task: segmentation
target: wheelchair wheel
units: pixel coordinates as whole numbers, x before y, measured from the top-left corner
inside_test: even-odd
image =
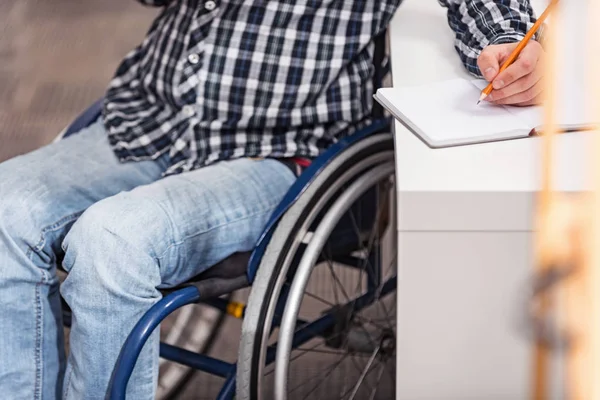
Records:
[[[308,398],[347,399],[392,399],[395,393],[396,289],[395,229],[388,224],[395,209],[391,201],[394,170],[393,139],[390,134],[378,134],[356,143],[333,160],[316,178],[280,221],[265,252],[252,287],[243,324],[237,371],[237,399],[304,399]]]
[[[209,351],[217,336],[222,325],[225,314],[215,308],[200,304],[191,304],[181,308],[169,316],[160,326],[160,336],[162,342],[197,353],[205,353]],[[159,373],[156,400],[175,399],[192,377],[195,370],[187,366],[169,361],[161,358],[159,362]]]

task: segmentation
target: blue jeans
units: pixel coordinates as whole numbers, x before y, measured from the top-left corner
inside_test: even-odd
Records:
[[[102,123],[97,122],[76,135],[28,154],[0,164],[0,391],[6,399],[99,399],[105,397],[110,376],[120,349],[132,327],[147,310],[162,297],[158,289],[172,287],[193,277],[235,252],[252,249],[272,212],[296,177],[279,161],[242,159],[224,162],[179,175],[161,178],[168,162],[166,155],[155,161],[119,163],[110,149]],[[157,382],[159,339],[158,329],[143,350],[128,386],[127,397],[134,400],[153,399]],[[73,311],[69,359],[65,360],[57,264],[69,272],[60,292]]]

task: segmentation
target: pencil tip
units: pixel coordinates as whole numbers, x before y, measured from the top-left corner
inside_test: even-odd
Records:
[[[477,103],[477,105],[479,105],[481,101],[482,100],[478,100]]]

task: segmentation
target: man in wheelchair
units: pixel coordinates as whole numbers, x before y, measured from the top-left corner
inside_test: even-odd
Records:
[[[88,399],[104,397],[119,351],[135,323],[161,296],[160,289],[171,288],[203,272],[235,252],[251,251],[274,209],[307,163],[369,119],[372,108],[373,40],[385,30],[401,0],[361,1],[139,0],[149,6],[164,7],[141,44],[124,58],[106,92],[101,118],[77,134],[0,164],[0,327],[0,394],[9,399]],[[536,41],[529,44],[517,62],[498,76],[498,67],[535,20],[528,0],[439,0],[448,10],[449,24],[456,34],[456,49],[466,68],[473,74],[494,81],[495,90],[487,100],[508,104],[528,104],[539,101],[542,48]],[[153,399],[158,371],[158,335],[154,334],[142,352],[128,386],[129,399]],[[69,358],[65,360],[61,314],[61,295],[73,311]],[[59,289],[58,266],[69,272]]]

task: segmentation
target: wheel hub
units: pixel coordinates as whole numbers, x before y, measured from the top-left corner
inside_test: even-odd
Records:
[[[394,332],[390,330],[386,329],[382,333],[380,340],[380,354],[384,357],[389,357],[395,355],[396,345],[396,336]]]

